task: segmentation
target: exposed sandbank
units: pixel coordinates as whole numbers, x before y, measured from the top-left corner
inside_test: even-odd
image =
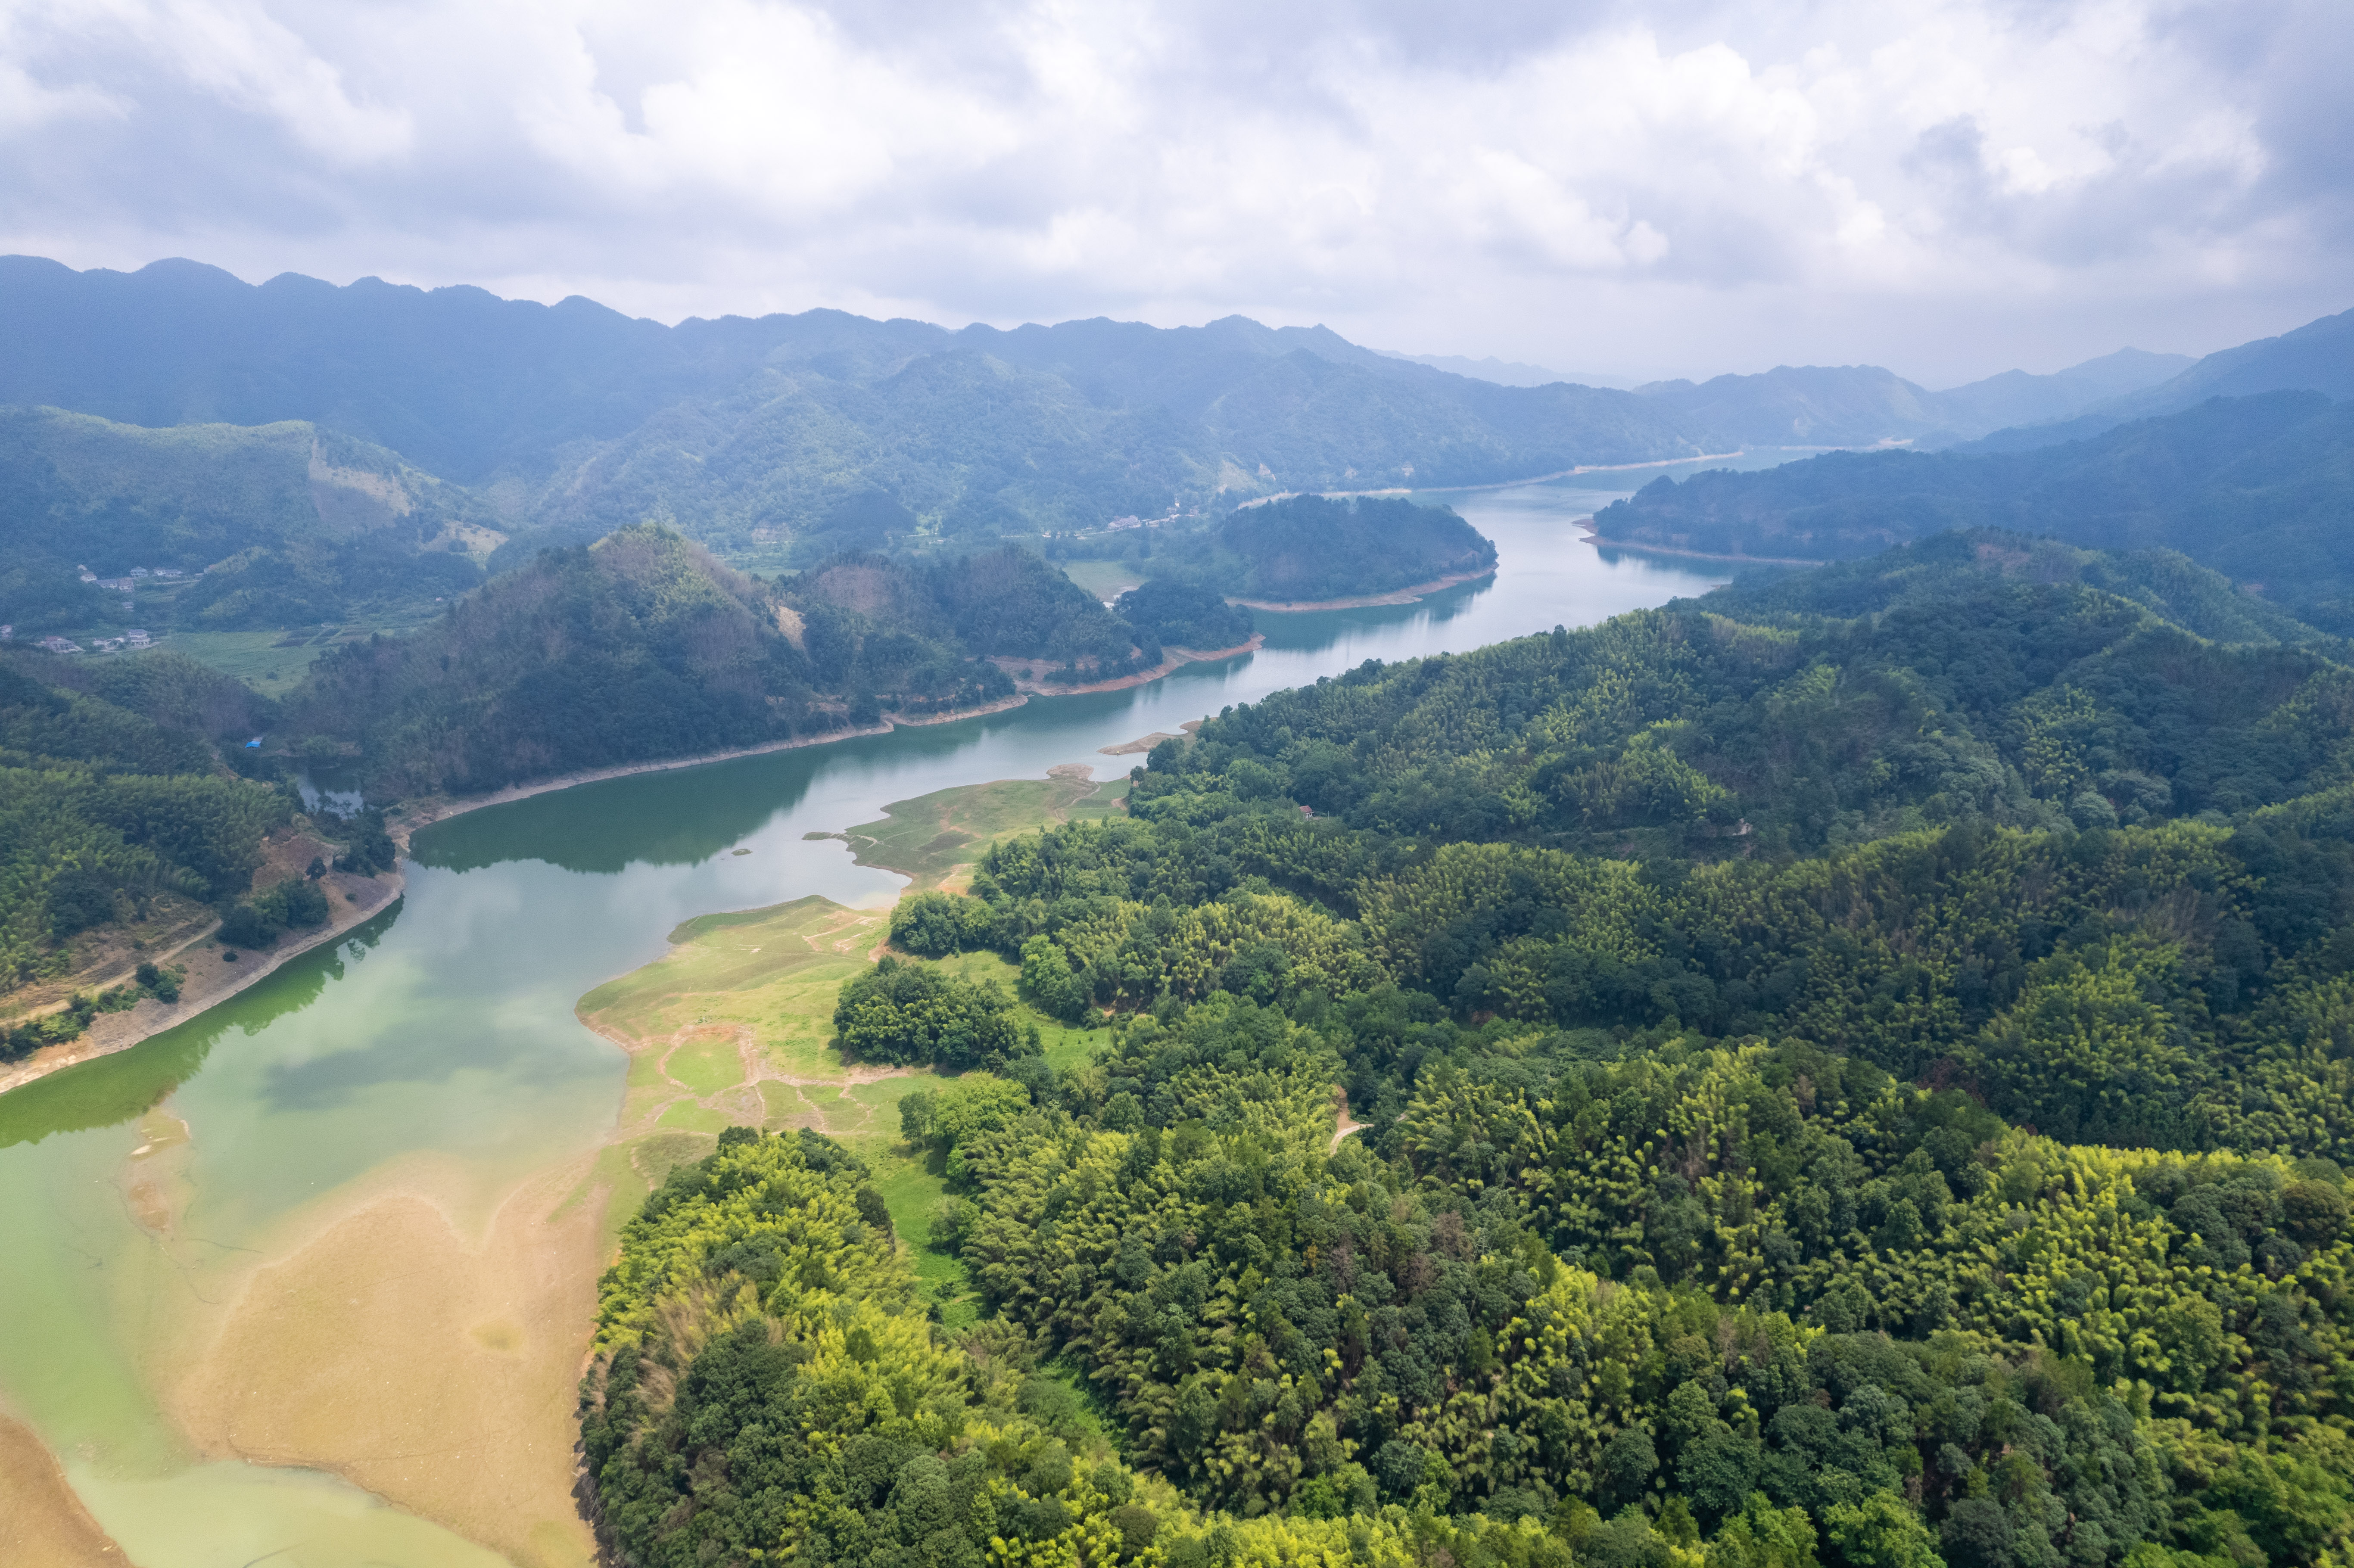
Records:
[[[1154,732],[1124,743],[1097,748],[1100,754],[1114,756],[1147,754],[1164,740],[1190,741],[1206,721],[1195,718],[1181,725],[1179,732]]]
[[[208,1457],[329,1471],[406,1510],[535,1568],[585,1568],[596,1560],[593,1539],[576,1505],[574,1393],[595,1319],[595,1282],[604,1260],[602,1189],[588,1190],[599,1152],[592,1149],[488,1192],[466,1163],[441,1156],[414,1156],[330,1194],[289,1220],[216,1309],[190,1325],[164,1363],[185,1370],[164,1392],[174,1420]]]
[[[1445,576],[1435,580],[1378,595],[1361,596],[1318,601],[1273,601],[1231,598],[1226,602],[1253,609],[1278,612],[1301,612],[1376,607],[1415,603],[1426,595],[1452,587],[1492,576],[1497,568],[1490,567],[1475,571]]]
[[[129,1560],[94,1520],[71,1489],[54,1456],[29,1428],[5,1416],[0,1420],[0,1560],[27,1568],[123,1568]]]
[[[1265,642],[1264,634],[1256,633],[1244,643],[1215,651],[1197,651],[1164,644],[1164,662],[1150,670],[1114,679],[1069,685],[1050,683],[1032,678],[1030,673],[1040,661],[1009,656],[993,656],[991,662],[1014,678],[1018,689],[1026,694],[1055,695],[1081,694],[1129,688],[1161,679],[1189,663],[1216,662],[1256,651]]]

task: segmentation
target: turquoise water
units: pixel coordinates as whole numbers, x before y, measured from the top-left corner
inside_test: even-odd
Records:
[[[1000,715],[578,788],[469,813],[419,832],[402,902],[337,943],[295,959],[243,994],[142,1045],[0,1097],[0,1403],[48,1442],[91,1512],[144,1568],[269,1563],[446,1564],[503,1560],[323,1473],[202,1458],[174,1426],[162,1391],[193,1354],[188,1335],[309,1211],[403,1163],[431,1160],[485,1193],[599,1147],[616,1125],[627,1062],[574,1019],[573,1002],[594,985],[660,955],[665,934],[687,916],[822,894],[851,906],[888,904],[902,879],[853,863],[843,843],[803,837],[875,819],[886,803],[962,783],[1039,776],[1056,763],[1089,763],[1108,776],[1134,762],[1098,750],[1375,660],[1467,649],[1702,591],[1713,579],[1691,566],[1595,551],[1572,524],[1631,478],[1616,473],[1575,482],[1445,496],[1499,544],[1498,574],[1414,605],[1259,618],[1267,641],[1258,652],[1122,692],[1040,699]],[[168,1239],[138,1222],[143,1181],[180,1195]]]

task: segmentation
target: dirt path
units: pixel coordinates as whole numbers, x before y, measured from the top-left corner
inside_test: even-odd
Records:
[[[1356,1121],[1351,1116],[1344,1086],[1335,1085],[1333,1092],[1333,1099],[1336,1119],[1336,1128],[1328,1146],[1328,1155],[1338,1149],[1342,1139],[1365,1128],[1368,1124]]]

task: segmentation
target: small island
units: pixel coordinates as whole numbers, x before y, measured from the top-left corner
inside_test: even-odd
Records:
[[[1295,610],[1404,601],[1493,571],[1497,558],[1495,545],[1449,507],[1421,505],[1402,497],[1296,495],[1246,506],[1199,530],[1160,541],[1149,565],[1148,590],[1168,580],[1212,589],[1234,605],[1263,609]]]

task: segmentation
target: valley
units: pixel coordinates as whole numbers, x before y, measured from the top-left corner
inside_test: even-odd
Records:
[[[383,1360],[354,1363],[355,1380],[398,1364],[481,1367],[475,1394],[520,1400],[496,1420],[549,1441],[571,1397],[553,1347],[581,1347],[594,1296],[547,1317],[562,1279],[503,1272],[536,1255],[578,1284],[639,1195],[758,1094],[764,1120],[871,1128],[911,1077],[854,1085],[823,1059],[816,1001],[791,1001],[790,980],[756,1006],[738,997],[705,1011],[785,1022],[786,1054],[758,1071],[715,1046],[626,1055],[573,1016],[601,984],[664,958],[669,932],[710,912],[829,898],[833,920],[876,920],[901,884],[883,864],[950,879],[980,847],[1084,805],[1095,787],[1041,777],[1050,766],[1105,767],[1104,749],[1373,657],[1492,641],[1504,628],[1598,616],[1706,587],[1705,579],[1633,562],[1606,565],[1568,527],[1585,492],[1539,492],[1471,511],[1501,555],[1499,577],[1419,604],[1284,619],[1255,654],[1119,692],[1047,699],[985,716],[555,790],[470,810],[414,832],[399,907],[281,966],[268,980],[139,1046],[0,1096],[0,1225],[25,1255],[143,1260],[118,1288],[80,1273],[14,1275],[0,1303],[25,1330],[0,1354],[0,1390],[62,1456],[69,1479],[133,1562],[166,1561],[186,1549],[228,1553],[291,1531],[417,1561],[465,1561],[457,1540],[420,1530],[479,1529],[515,1563],[579,1561],[531,1531],[571,1509],[555,1469],[477,1471],[458,1459],[485,1418],[466,1402],[372,1404],[369,1442],[400,1429],[405,1471],[359,1464],[360,1448],[304,1425],[364,1384],[308,1378],[304,1357],[262,1368],[254,1348],[312,1332],[263,1300],[323,1300],[342,1279],[414,1277],[439,1305],[391,1306]],[[169,1256],[113,1203],[145,1110],[161,1104],[191,1129],[175,1234],[204,1238],[194,1254]],[[881,1180],[916,1236],[938,1181],[911,1164]],[[323,1485],[321,1467],[347,1472],[412,1513]],[[250,1314],[224,1319],[208,1301],[249,1296],[266,1279]],[[1043,1032],[1082,1051],[1094,1034],[1041,1018]],[[511,1323],[517,1351],[489,1348],[474,1330]],[[883,840],[864,867],[833,833]],[[240,1463],[243,1445],[313,1469]],[[229,1401],[224,1376],[267,1372]],[[969,793],[973,779],[1031,780]]]

